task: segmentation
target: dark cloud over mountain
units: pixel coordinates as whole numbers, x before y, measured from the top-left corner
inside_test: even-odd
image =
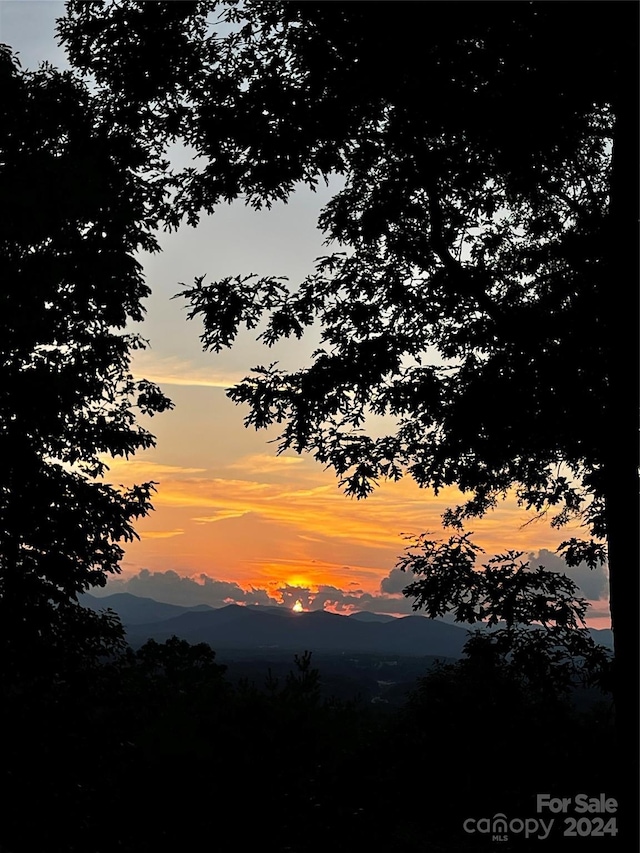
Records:
[[[279,601],[269,596],[267,590],[252,588],[245,590],[234,582],[220,581],[203,574],[193,578],[180,576],[176,571],[153,572],[143,568],[140,572],[127,580],[118,580],[111,583],[106,591],[126,591],[135,595],[187,606],[205,603],[213,607],[220,607],[230,603],[277,605]]]
[[[382,580],[380,586],[382,593],[393,594],[403,593],[401,591],[411,583],[412,579],[411,575],[408,576],[405,572],[398,568],[395,568],[390,571],[389,575]]]
[[[128,592],[134,595],[184,606],[207,604],[213,607],[221,607],[229,603],[292,607],[299,601],[305,610],[322,610],[330,608],[340,612],[348,612],[353,609],[381,613],[408,614],[413,612],[411,602],[400,594],[389,595],[383,579],[380,594],[371,594],[358,588],[347,591],[331,585],[320,585],[316,592],[306,587],[285,585],[271,592],[263,588],[252,587],[245,591],[238,583],[217,580],[205,574],[192,577],[183,577],[173,570],[153,572],[146,568],[129,578],[119,578],[111,580],[105,589],[92,591],[94,595],[101,596],[116,592]],[[409,581],[403,573],[405,587]]]
[[[203,573],[193,577],[184,577],[172,570],[153,572],[145,568],[128,579],[113,579],[103,591],[96,590],[93,594],[104,595],[115,592],[128,592],[134,595],[185,606],[207,604],[213,607],[221,607],[231,603],[250,605],[281,606],[290,609],[299,601],[305,610],[315,611],[329,609],[346,614],[353,610],[387,614],[411,614],[413,600],[403,596],[402,591],[414,578],[395,567],[381,581],[379,593],[366,592],[353,584],[346,590],[330,585],[320,585],[316,591],[308,587],[284,585],[274,590],[252,587],[244,590],[238,583],[218,580]],[[537,554],[529,553],[529,560],[532,566],[542,565],[548,569],[566,574],[575,581],[584,597],[594,602],[604,602],[607,594],[608,580],[605,566],[591,570],[584,564],[571,569],[557,554],[542,548]],[[602,608],[594,607],[589,615],[599,615]]]
[[[541,549],[538,554],[530,553],[528,558],[532,566],[541,565],[550,570],[567,575],[578,585],[585,598],[595,602],[606,597],[608,590],[608,576],[606,567],[600,566],[592,570],[584,562],[575,567],[568,567],[564,560],[556,554],[546,549]]]

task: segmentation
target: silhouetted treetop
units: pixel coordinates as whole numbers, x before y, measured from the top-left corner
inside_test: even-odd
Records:
[[[594,108],[608,106],[620,70],[612,61],[612,43],[633,37],[620,31],[620,14],[603,12],[604,4],[582,4],[579,16],[543,4],[422,4],[418,8],[329,3],[145,3],[124,0],[112,3],[70,3],[60,30],[75,66],[89,70],[111,95],[114,120],[184,138],[209,160],[204,170],[195,169],[188,189],[199,194],[185,202],[189,210],[246,192],[255,204],[286,196],[300,179],[313,184],[319,175],[367,167],[385,127],[396,140],[388,159],[414,145],[425,155],[424,140],[442,143],[441,159],[458,134],[484,151],[488,164],[510,173],[512,184],[537,184],[552,152],[557,165],[574,150],[575,137],[584,131]],[[477,166],[469,157],[470,180]]]
[[[0,49],[2,84],[0,134],[0,202],[7,213],[0,238],[0,265],[2,272],[0,431],[0,515],[0,602],[4,666],[36,668],[50,658],[52,667],[62,667],[64,654],[79,657],[101,651],[122,632],[114,615],[95,616],[77,606],[76,593],[106,582],[107,573],[116,572],[123,552],[120,542],[134,538],[132,521],[150,511],[151,482],[126,489],[104,482],[107,456],[127,456],[154,443],[153,435],[136,423],[136,412],[155,414],[171,405],[156,386],[130,373],[131,354],[146,342],[123,331],[128,321],[143,319],[142,299],[150,293],[133,252],[157,248],[148,217],[156,202],[153,188],[136,174],[142,158],[138,146],[100,119],[88,90],[73,75],[45,66],[33,73],[22,72],[6,47]]]

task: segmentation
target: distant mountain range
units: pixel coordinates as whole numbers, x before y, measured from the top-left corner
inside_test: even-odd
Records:
[[[94,610],[110,608],[119,614],[131,644],[137,646],[151,638],[161,642],[175,635],[192,643],[206,642],[216,650],[238,650],[342,652],[419,656],[460,657],[468,635],[467,628],[418,615],[400,617],[362,612],[344,616],[322,611],[295,613],[288,608],[230,605],[220,608],[213,608],[205,604],[189,607],[159,602],[127,593],[118,593],[100,598],[87,594],[80,597],[80,604]],[[612,646],[611,631],[590,629],[595,640],[603,645]]]

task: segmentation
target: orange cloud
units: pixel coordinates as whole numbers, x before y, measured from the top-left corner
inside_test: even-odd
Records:
[[[151,350],[140,350],[135,353],[132,363],[133,378],[140,379],[144,378],[161,386],[166,385],[211,387],[226,389],[240,383],[246,374],[239,371],[218,371],[209,366],[198,365],[187,359],[181,359],[174,356],[160,357]]]
[[[184,535],[184,529],[178,529],[176,530],[145,530],[143,535],[145,539],[166,539]]]
[[[245,511],[225,510],[219,510],[207,516],[195,517],[191,520],[199,524],[208,524],[217,522],[232,518],[240,518],[247,514]]]
[[[108,482],[114,482],[121,479],[128,484],[132,483],[152,480],[159,481],[170,478],[202,473],[206,472],[206,468],[196,467],[176,466],[159,463],[149,458],[124,459],[102,456],[102,460],[107,464],[108,470],[104,479]]]

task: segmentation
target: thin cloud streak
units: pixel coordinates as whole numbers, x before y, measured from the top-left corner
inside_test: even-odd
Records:
[[[145,539],[166,539],[184,535],[184,529],[178,529],[176,530],[145,530],[143,535]]]
[[[317,474],[317,470],[314,470],[312,465],[309,465],[307,458],[299,456],[269,455],[267,454],[253,454],[251,455],[242,457],[226,466],[229,470],[238,471],[244,471],[251,474],[280,472],[288,474],[290,468],[294,467],[298,469],[306,465],[313,470],[310,473]]]
[[[150,350],[141,350],[136,353],[133,361],[132,372],[135,379],[145,379],[158,385],[197,386],[228,389],[242,382],[247,372],[220,372],[210,368],[196,365],[188,359],[181,359],[172,356],[158,357]]]

